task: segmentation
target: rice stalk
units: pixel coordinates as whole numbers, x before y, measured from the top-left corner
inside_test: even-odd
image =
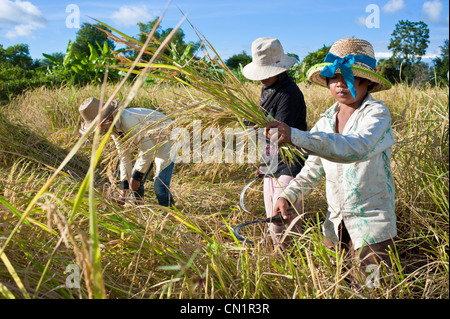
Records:
[[[192,96],[186,96],[186,100],[190,101],[181,113],[171,114],[174,119],[183,118],[187,115],[191,115],[195,119],[201,119],[211,125],[221,122],[222,125],[238,123],[244,130],[251,133],[244,121],[252,123],[256,127],[264,128],[268,122],[273,120],[255,101],[252,91],[248,90],[248,86],[243,85],[230,69],[225,64],[209,41],[191,25],[194,29],[202,43],[201,49],[205,56],[201,59],[194,56],[182,64],[174,58],[163,54],[158,61],[140,62],[138,57],[132,61],[121,56],[116,51],[115,55],[122,65],[119,69],[130,73],[129,65],[143,68],[130,71],[140,76],[144,75],[194,90],[200,94],[201,99],[192,99]],[[109,28],[123,37],[120,38],[107,31],[109,38],[118,43],[126,45],[136,50],[142,49],[140,42],[105,24]],[[279,146],[281,156],[287,161],[294,161],[297,155],[303,156],[300,150],[289,144],[284,144]],[[151,55],[154,53],[152,48],[147,48],[146,53]],[[152,71],[147,71],[150,64]]]
[[[91,162],[88,173],[83,183],[83,190],[86,186],[89,191],[89,210],[90,232],[91,259],[89,263],[92,268],[92,276],[93,293],[91,297],[96,298],[105,298],[104,286],[100,259],[101,255],[99,247],[99,239],[98,235],[94,184],[94,179],[95,169],[98,163],[100,156],[113,127],[114,123],[108,133],[100,140],[99,132],[97,129],[94,135],[94,141],[91,154]],[[79,150],[94,127],[92,127],[87,134],[81,137],[77,143],[44,185],[31,200],[12,232],[11,232],[0,250],[0,255],[10,272],[13,270],[6,262],[4,251],[21,225],[26,219],[31,212],[32,208],[47,190],[54,181],[63,168]],[[155,53],[147,67],[143,71],[143,75],[136,80],[122,107],[119,111],[119,115],[114,119],[116,121],[125,107],[128,105],[144,82],[146,72],[150,69],[153,61],[167,45],[180,26],[184,18],[160,46]],[[118,86],[115,92],[109,98],[102,109],[105,109],[112,101],[117,93],[131,73],[132,67],[130,71]],[[75,201],[78,206],[84,194],[80,191]],[[148,44],[151,39],[150,35],[145,43]],[[152,33],[159,26],[157,22]],[[98,117],[98,121],[100,121],[101,113]],[[143,54],[145,47],[140,51]]]
[[[392,158],[393,174],[396,180],[396,207],[399,235],[395,240],[397,249],[390,254],[394,270],[390,276],[384,275],[386,284],[374,290],[351,286],[349,280],[356,266],[347,262],[338,251],[326,248],[322,243],[321,224],[327,208],[322,187],[318,188],[305,202],[305,211],[316,214],[305,224],[304,233],[295,237],[294,244],[287,254],[274,253],[265,227],[255,227],[248,231],[257,241],[253,247],[236,243],[229,229],[249,216],[243,216],[238,204],[238,195],[254,166],[245,164],[220,165],[201,163],[177,164],[171,187],[179,208],[167,213],[155,204],[151,192],[145,205],[128,204],[120,208],[109,195],[95,188],[98,247],[101,253],[102,272],[105,298],[151,298],[279,298],[402,299],[448,299],[448,90],[396,84],[391,91],[375,93],[375,97],[384,100],[391,112],[396,142]],[[49,137],[46,146],[71,144],[73,137],[67,138],[51,132],[68,126],[76,133],[79,124],[76,120],[64,122],[58,119],[45,131],[48,113],[44,112],[36,128],[32,121],[24,121],[23,128],[10,120],[30,107],[30,114],[38,114],[38,101],[42,98],[50,104],[60,101],[58,114],[69,113],[68,119],[78,119],[77,107],[85,97],[101,95],[102,87],[87,86],[75,91],[69,87],[52,90],[33,90],[15,101],[5,125],[9,130],[0,130],[1,148],[11,153],[2,152],[0,176],[0,239],[3,244],[20,220],[21,225],[4,251],[10,263],[10,270],[0,261],[0,296],[7,298],[24,298],[23,290],[17,285],[12,274],[16,274],[30,298],[91,298],[94,294],[91,272],[90,203],[87,193],[92,174],[73,174],[67,170],[62,170],[21,222],[23,214],[31,200],[52,175],[67,153],[59,160],[40,154],[38,144],[32,135],[18,135],[26,131],[43,130],[41,135]],[[198,117],[207,119],[218,106],[202,93],[186,86],[163,84],[140,89],[132,101],[149,108],[160,108],[167,114],[183,114],[176,123],[186,123]],[[319,115],[332,104],[324,88],[300,84],[309,108],[308,123],[314,123]],[[65,267],[73,262],[80,266],[83,286],[79,289],[65,287]],[[263,214],[262,195],[257,184],[247,195],[248,203],[255,217]],[[97,167],[114,156],[113,145],[101,145],[108,153],[98,157]],[[234,115],[223,109],[230,117],[212,123],[219,125],[235,122]],[[116,96],[125,97],[131,86],[125,83]],[[81,146],[77,154],[86,153],[92,158],[92,150]],[[105,168],[114,180],[115,168],[112,163]],[[191,100],[195,114],[183,113]],[[109,85],[104,90],[107,96],[117,88]],[[257,92],[257,85],[247,85],[248,91]],[[70,130],[61,131],[61,135],[69,135]],[[67,101],[58,97],[68,95]],[[208,108],[201,103],[208,100]]]

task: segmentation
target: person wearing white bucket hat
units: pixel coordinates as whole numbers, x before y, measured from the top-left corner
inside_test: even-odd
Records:
[[[132,191],[136,199],[143,199],[144,193],[144,184],[155,162],[154,192],[160,205],[168,207],[174,205],[173,197],[170,191],[170,183],[174,167],[175,144],[169,139],[166,130],[171,122],[163,113],[150,109],[133,107],[124,109],[112,130],[112,137],[118,151],[120,162],[119,168],[122,192],[120,202],[125,198],[128,191]],[[103,112],[98,99],[92,97],[85,100],[79,107],[80,114],[84,121],[80,130],[80,134],[87,134],[98,122],[98,116],[102,112],[102,119],[99,126],[102,131],[108,131],[118,113],[119,103],[114,100]],[[131,145],[136,145],[140,151],[134,166],[132,164]]]
[[[325,177],[328,212],[323,226],[324,244],[330,248],[334,246],[343,249],[363,266],[384,263],[390,265],[389,249],[394,249],[394,238],[397,233],[396,225],[394,181],[390,166],[392,148],[394,140],[389,109],[380,101],[374,99],[370,93],[388,89],[392,86],[387,80],[376,74],[376,61],[372,45],[364,39],[347,38],[338,41],[333,44],[324,62],[313,66],[308,73],[309,81],[328,88],[336,101],[321,117],[310,132],[304,132],[273,121],[266,126],[266,133],[270,137],[272,128],[278,128],[278,143],[288,142],[303,149],[309,156],[303,169],[289,185],[278,199],[273,214],[280,214],[289,221],[290,216],[286,212],[291,204],[301,202],[318,186],[320,181]]]
[[[267,38],[265,37],[256,39],[252,44],[252,62],[243,67],[242,71],[244,76],[250,80],[259,81],[263,81],[278,75],[288,70],[294,66],[297,61],[296,59],[285,54],[282,46],[279,40],[274,38]]]
[[[255,40],[252,44],[252,62],[243,68],[243,75],[248,79],[261,82],[262,87],[260,104],[268,116],[300,130],[307,130],[306,113],[306,106],[303,94],[296,83],[292,79],[287,72],[298,60],[285,54],[279,39],[263,37]],[[276,163],[271,163],[267,160],[258,167],[257,175],[264,175],[264,199],[267,218],[271,216],[277,198],[288,184],[301,170],[304,162],[302,158],[298,157],[296,163],[284,163],[276,148],[272,150],[274,156],[269,159],[275,158]],[[300,233],[303,220],[299,219],[295,225],[278,225],[271,223],[268,229],[275,247],[285,249],[291,237],[287,237],[286,242],[281,242],[283,231],[291,226],[292,231]],[[294,206],[300,212],[300,207]]]

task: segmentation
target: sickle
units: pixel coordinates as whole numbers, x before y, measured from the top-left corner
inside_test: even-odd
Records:
[[[275,216],[267,218],[246,222],[234,227],[233,229],[233,233],[236,238],[238,241],[250,244],[254,244],[254,242],[250,240],[246,239],[239,234],[239,230],[243,227],[253,224],[260,223],[269,223],[282,221],[282,219],[281,215],[275,215]]]
[[[281,215],[277,215],[272,217],[246,222],[236,226],[233,229],[233,233],[237,240],[241,242],[252,244],[253,244],[253,241],[246,239],[239,234],[239,230],[243,227],[253,224],[260,223],[264,223],[277,222],[282,221]],[[240,206],[242,210],[248,213],[250,213],[246,208],[244,203],[244,199],[246,191],[255,181],[264,176],[264,174],[259,174],[250,181],[243,189],[240,195]]]
[[[240,195],[240,206],[245,212],[250,213],[246,208],[244,204],[244,197],[247,189],[257,180],[263,176],[262,173],[251,180],[243,189]]]

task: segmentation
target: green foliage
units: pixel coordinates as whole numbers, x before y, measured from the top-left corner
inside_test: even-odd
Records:
[[[100,55],[102,51],[102,47],[104,46],[106,41],[108,48],[114,49],[115,46],[113,41],[107,38],[107,34],[101,30],[105,28],[102,25],[98,24],[93,25],[88,23],[83,23],[77,34],[75,41],[72,48],[74,54],[78,56],[82,56],[83,55],[89,57],[92,53],[92,48]],[[98,43],[101,47],[96,47]],[[111,30],[105,29],[107,31]]]
[[[392,57],[388,59],[380,59],[377,64],[377,70],[379,74],[387,79],[392,83],[400,83],[404,82],[415,85],[422,85],[430,81],[430,71],[428,65],[423,62],[417,62],[413,64],[406,63],[400,58],[396,58]]]
[[[28,44],[19,44],[5,48],[0,44],[0,100],[8,100],[12,96],[16,96],[25,90],[45,85],[53,85],[65,83],[76,84],[86,84],[92,82],[99,82],[103,81],[106,68],[109,65],[115,65],[116,61],[111,51],[114,47],[114,43],[108,39],[106,33],[93,26],[85,24],[78,33],[76,42],[69,42],[66,53],[43,54],[44,60],[33,60],[30,55]],[[119,71],[112,69],[108,69],[108,80],[115,81],[119,79]]]
[[[434,64],[434,72],[433,76],[435,77],[435,81],[438,85],[443,83],[448,85],[449,81],[449,41],[448,39],[444,41],[444,45],[442,46],[441,47],[441,55],[435,59],[433,60]]]
[[[242,51],[241,53],[233,55],[225,61],[225,64],[232,70],[236,70],[248,64],[252,61],[252,57],[248,55],[245,51]]]
[[[185,42],[185,35],[184,31],[180,27],[176,32],[171,41],[171,44],[176,48],[177,52],[186,52],[186,48],[188,53],[191,56],[200,48],[201,44],[199,41],[195,42]],[[150,34],[153,28],[160,17],[156,17],[155,19],[146,23],[141,22],[137,23],[140,32],[138,36],[136,36],[136,40],[143,44],[146,40],[149,33]],[[150,50],[157,48],[166,38],[172,32],[173,28],[163,29],[160,24],[154,33],[153,40],[149,45]],[[170,56],[171,54],[170,49],[165,50],[164,55]],[[148,55],[144,55],[143,60],[149,60]],[[132,55],[137,55],[137,51],[133,51]]]
[[[396,25],[396,27],[391,36],[392,36],[387,49],[392,50],[393,57],[384,67],[384,72],[390,76],[389,80],[394,80],[407,81],[410,85],[415,81],[416,84],[421,84],[429,79],[423,75],[429,71],[424,69],[424,65],[419,65],[422,56],[425,55],[429,42],[429,30],[427,24],[421,21],[415,22],[400,20]]]
[[[378,60],[377,65],[377,72],[392,83],[399,83],[401,82],[400,77],[400,70],[399,66],[401,65],[401,60],[397,58],[391,57],[392,58]]]
[[[290,74],[296,82],[302,82],[307,81],[307,73],[311,67],[312,67],[316,64],[323,62],[325,57],[328,53],[330,49],[330,46],[325,46],[325,44],[322,48],[314,52],[309,53],[302,61],[301,63],[295,66],[291,69]]]
[[[27,44],[21,44],[17,44],[4,49],[2,45],[0,45],[0,64],[5,65],[5,64],[11,67],[15,66],[23,69],[28,70],[36,68],[36,64],[31,57],[29,52],[29,48]]]
[[[425,55],[429,40],[429,30],[427,24],[421,21],[415,22],[400,20],[396,25],[396,27],[391,36],[392,37],[387,49],[392,50],[394,57],[398,57],[403,59],[405,63],[412,64],[421,60],[421,56]]]
[[[52,85],[52,78],[41,71],[25,70],[19,67],[9,67],[4,65],[0,65],[0,99],[5,100],[9,100],[11,96],[17,95],[28,89],[35,88],[44,85]]]
[[[57,64],[51,61],[57,60],[56,61],[61,63],[64,59],[65,55],[65,53],[61,52],[56,52],[51,54],[50,53],[51,59],[51,60],[46,58],[40,61],[41,65],[45,67],[49,66],[53,66]]]
[[[225,61],[225,65],[228,67],[238,80],[242,83],[249,82],[249,80],[244,76],[242,71],[244,66],[252,62],[252,57],[248,55],[245,51],[242,51],[242,53],[233,55]]]
[[[29,53],[28,45],[24,44],[16,44],[5,49],[0,44],[0,100],[8,100],[11,96],[19,94],[25,90],[52,83],[52,79],[39,69],[39,61],[33,61]]]
[[[291,53],[286,53],[286,55],[291,57],[295,58],[297,62],[296,62],[297,64],[300,60],[299,56],[297,54]]]
[[[68,82],[72,84],[84,84],[92,82],[101,82],[103,81],[107,66],[115,65],[116,61],[107,41],[103,41],[103,48],[97,43],[95,48],[90,42],[88,45],[90,51],[89,55],[79,54],[74,51],[74,47],[75,43],[69,41],[66,53],[62,61],[56,57],[51,55],[45,54],[42,55],[54,65],[52,66],[48,66],[48,72],[57,79],[58,82]],[[114,81],[119,79],[119,71],[112,69],[108,69],[108,79]]]

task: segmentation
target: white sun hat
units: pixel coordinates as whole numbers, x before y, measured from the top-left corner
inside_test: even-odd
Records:
[[[290,69],[297,61],[295,58],[284,54],[283,47],[278,39],[265,37],[256,39],[252,44],[252,62],[245,66],[242,72],[245,77],[251,80],[259,81],[264,80],[282,73]]]

